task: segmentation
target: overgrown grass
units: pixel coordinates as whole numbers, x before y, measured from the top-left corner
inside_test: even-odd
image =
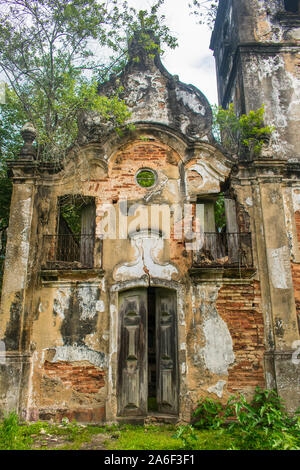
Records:
[[[247,402],[243,395],[232,397],[225,406],[216,400],[206,399],[199,402],[194,414],[193,425],[178,426],[170,425],[156,425],[134,426],[127,425],[97,426],[89,425],[85,426],[63,419],[59,425],[45,422],[29,423],[20,423],[16,412],[6,416],[0,426],[0,450],[24,450],[37,448],[46,450],[54,447],[61,450],[76,450],[86,447],[90,443],[93,448],[99,448],[99,441],[106,449],[113,450],[300,450],[300,420],[298,414],[291,418],[286,412],[282,402],[275,391],[257,389],[252,402]]]
[[[233,443],[231,435],[226,433],[222,434],[217,431],[202,431],[194,430],[195,439],[190,438],[184,431],[185,426],[179,427],[169,425],[162,426],[155,425],[151,426],[134,426],[120,429],[120,436],[117,441],[109,440],[105,442],[106,448],[110,450],[199,450],[221,450],[229,448]]]
[[[25,450],[30,449],[33,441],[29,435],[22,432],[22,428],[19,424],[19,418],[16,413],[12,412],[7,416],[5,416],[3,422],[0,427],[0,450]]]
[[[86,426],[81,425],[74,422],[69,424],[68,420],[63,420],[61,424],[54,424],[45,422],[27,423],[20,423],[18,415],[14,412],[6,416],[0,426],[0,450],[28,450],[37,448],[34,444],[38,442],[38,448],[47,450],[49,446],[48,438],[63,438],[65,443],[58,449],[75,450],[79,449],[83,444],[90,442],[91,438],[95,435],[101,434],[105,432],[111,432],[112,428],[100,426],[94,426],[90,425]]]
[[[183,450],[187,449],[204,450],[219,450],[228,448],[234,443],[230,434],[221,434],[217,431],[194,431],[196,436],[191,447],[189,433],[184,432],[184,427],[178,427],[171,425],[160,425],[138,426],[127,425],[113,426],[82,426],[76,423],[68,423],[54,424],[43,422],[20,424],[18,416],[12,412],[3,422],[0,427],[0,450],[28,450],[38,448],[44,450],[49,448],[48,436],[62,438],[65,444],[55,447],[58,450],[78,450],[85,444],[90,442],[93,437],[102,434],[107,435],[103,445],[109,450]],[[38,441],[38,447],[35,446]]]

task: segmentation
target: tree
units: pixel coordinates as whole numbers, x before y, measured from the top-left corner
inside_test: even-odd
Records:
[[[231,102],[227,110],[216,106],[213,109],[213,127],[216,140],[220,142],[225,150],[233,155],[240,156],[246,153],[251,157],[256,156],[260,154],[265,144],[268,143],[273,132],[275,130],[273,126],[265,125],[264,120],[264,105],[256,111],[251,110],[248,114],[239,115],[235,113],[234,106]]]
[[[194,0],[189,6],[192,10],[192,12],[198,19],[199,24],[204,24],[208,25],[212,30],[213,28],[219,3],[219,0]]]
[[[137,12],[134,8],[129,8],[126,2],[111,0],[100,2],[96,0],[0,0],[0,67],[10,87],[10,98],[17,107],[21,107],[27,119],[32,122],[37,131],[38,158],[49,159],[60,159],[68,147],[75,140],[77,129],[76,116],[79,109],[89,109],[98,111],[106,119],[112,120],[117,128],[129,117],[125,105],[118,97],[118,89],[113,97],[100,97],[97,93],[98,81],[107,77],[108,73],[124,64],[128,39],[134,32],[140,29],[143,34],[146,45],[150,48],[152,41],[146,30],[150,27],[160,39],[161,43],[175,47],[175,41],[163,23],[164,18],[158,15],[158,10],[165,0],[156,0],[150,10]],[[95,46],[110,53],[110,57],[99,57]]]
[[[37,158],[41,160],[62,161],[70,145],[75,142],[77,134],[77,112],[85,109],[97,111],[104,119],[112,121],[116,129],[120,128],[128,118],[129,114],[124,102],[119,97],[120,90],[116,90],[114,96],[106,97],[97,95],[99,81],[107,79],[110,73],[120,71],[127,61],[127,41],[137,30],[149,53],[159,46],[153,42],[153,37],[146,32],[151,29],[162,45],[176,47],[176,40],[170,35],[168,27],[163,24],[165,18],[157,13],[165,0],[155,0],[149,10],[137,11],[133,8],[129,8],[126,1],[111,0],[0,0],[0,72],[7,82],[5,103],[0,104],[0,237],[8,224],[11,188],[6,169],[6,158],[16,158],[22,142],[20,130],[26,121],[31,121],[37,132]],[[4,253],[2,244],[0,251],[0,279]]]

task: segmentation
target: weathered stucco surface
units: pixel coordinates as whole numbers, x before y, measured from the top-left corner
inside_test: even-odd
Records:
[[[294,345],[299,336],[299,247],[298,212],[300,147],[299,132],[300,108],[299,92],[300,88],[299,66],[300,52],[299,42],[300,10],[291,12],[283,0],[231,0],[221,2],[211,44],[216,60],[220,103],[225,107],[232,101],[240,114],[265,106],[265,122],[274,126],[275,130],[268,145],[259,157],[244,156],[232,183],[240,201],[250,215],[251,231],[255,233],[257,262],[260,276],[262,309],[264,316],[266,351],[265,358],[265,376],[269,387],[277,387],[291,410],[295,410],[299,404],[300,384],[299,372],[293,362]]]
[[[92,112],[80,115],[80,138],[61,169],[21,158],[9,164],[14,185],[0,315],[0,408],[16,409],[29,419],[60,419],[64,416],[81,421],[116,421],[123,377],[121,348],[129,344],[128,369],[136,381],[134,366],[149,333],[141,318],[151,323],[151,311],[160,309],[161,333],[156,339],[163,351],[165,391],[178,399],[178,420],[188,421],[199,399],[208,396],[226,401],[232,393],[241,392],[250,398],[256,386],[277,387],[292,412],[299,403],[299,377],[293,358],[293,344],[299,340],[300,230],[299,135],[296,131],[299,115],[299,77],[295,72],[299,53],[297,31],[286,27],[276,9],[279,3],[254,0],[248,2],[231,0],[225,9],[221,5],[212,44],[216,55],[220,101],[226,105],[232,100],[241,112],[266,104],[266,120],[276,126],[275,138],[259,158],[234,158],[224,153],[212,136],[212,113],[206,98],[194,86],[184,84],[165,70],[158,56],[153,60],[133,40],[129,64],[119,76],[113,76],[98,92],[109,95],[118,86],[124,87],[123,97],[132,112],[130,120],[136,128],[119,135]],[[80,260],[59,259],[55,238],[61,227],[60,201],[64,198],[93,202],[92,211],[85,213],[85,223],[93,213],[90,235],[95,236],[94,244],[88,245],[92,264],[87,266]],[[197,229],[196,218],[200,219],[203,230],[217,237],[214,211],[215,199],[222,191],[226,196],[227,251],[215,257],[203,245],[203,234],[190,239],[190,232]],[[141,315],[129,310],[126,326],[119,300],[131,292],[156,299],[155,307],[144,303]],[[152,170],[156,182],[149,188],[136,184],[139,169]],[[177,380],[170,391],[170,369]],[[229,264],[229,250],[239,255]],[[230,235],[238,233],[241,246]],[[157,302],[164,294],[167,301],[161,305]],[[270,51],[267,46],[271,40],[274,48]],[[136,389],[145,385],[137,383]]]

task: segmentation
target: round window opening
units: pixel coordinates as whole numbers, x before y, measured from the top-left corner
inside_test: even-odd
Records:
[[[147,169],[142,169],[137,172],[137,173],[135,178],[138,185],[144,188],[148,188],[153,186],[156,182],[157,176],[156,178],[156,174],[153,170]]]

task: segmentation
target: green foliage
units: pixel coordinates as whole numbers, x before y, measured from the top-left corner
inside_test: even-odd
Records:
[[[151,7],[149,12],[146,10],[141,10],[137,13],[136,18],[132,17],[131,20],[131,25],[130,29],[140,45],[148,52],[150,58],[154,58],[156,52],[163,54],[162,44],[166,44],[173,49],[177,46],[177,41],[175,37],[171,35],[167,26],[163,24],[165,17],[164,15],[158,17],[158,10],[163,4],[165,0],[159,0]],[[140,58],[136,57],[135,60],[138,62]],[[156,41],[153,39],[156,38]]]
[[[264,105],[256,111],[250,111],[248,115],[244,114],[240,117],[235,113],[233,104],[230,104],[228,109],[224,109],[220,107],[215,106],[213,110],[213,125],[216,139],[220,142],[227,151],[234,154],[239,155],[243,153],[248,152],[250,156],[259,155],[263,147],[268,141],[274,129],[273,127],[264,125]]]
[[[84,197],[80,195],[74,195],[60,198],[59,209],[60,207],[60,214],[63,218],[67,224],[69,228],[74,235],[81,235],[81,218],[83,209],[88,205],[94,204],[93,198],[88,197]]]
[[[293,420],[286,412],[282,401],[275,390],[262,390],[257,386],[254,397],[249,404],[243,395],[233,397],[228,401],[226,415],[228,417],[236,417],[237,423],[232,423],[229,429],[236,433],[236,440],[235,447],[241,449],[261,449],[284,450],[300,450],[300,420],[295,418]]]
[[[217,198],[217,199],[215,203],[215,220],[217,231],[221,231],[226,225],[225,209],[224,194],[220,193]]]
[[[56,91],[56,98],[50,103],[47,97],[48,91],[38,86],[34,83],[27,83],[22,88],[23,96],[29,95],[32,101],[29,114],[24,110],[22,101],[13,90],[7,87],[7,103],[0,106],[0,142],[3,165],[6,158],[16,158],[21,146],[20,128],[29,119],[37,130],[38,158],[46,160],[58,161],[62,159],[69,148],[76,140],[78,132],[78,113],[87,110],[99,113],[104,123],[110,121],[116,130],[121,127],[130,114],[124,102],[119,96],[122,90],[116,90],[114,96],[108,97],[98,95],[98,82],[85,79],[73,70],[70,74],[62,74],[60,86]]]
[[[15,159],[23,142],[20,132],[21,127],[23,126],[28,119],[20,101],[13,90],[7,86],[5,88],[5,103],[0,105],[0,175],[5,174],[5,159]]]
[[[124,425],[119,427],[119,436],[117,440],[113,439],[108,439],[105,443],[106,448],[113,450],[205,450],[221,450],[231,447],[234,441],[229,433],[212,430],[198,430],[188,425],[175,426],[171,425],[160,425],[134,426]]]
[[[224,410],[221,402],[209,398],[205,398],[199,402],[197,407],[193,415],[193,425],[198,429],[216,429],[220,428],[220,426],[224,424],[225,420],[223,412]]]
[[[16,414],[12,412],[5,425],[0,424],[0,450],[7,450],[39,449],[46,450],[54,446],[58,450],[77,450],[83,448],[90,443],[94,436],[102,435],[101,439],[107,449],[115,450],[186,450],[203,449],[208,450],[229,448],[233,442],[231,436],[225,432],[221,435],[219,431],[198,431],[191,426],[155,425],[136,426],[130,425],[107,425],[103,426],[81,425],[64,418],[60,424],[55,424],[46,422],[24,423],[20,424]]]
[[[253,398],[249,403],[243,395],[232,396],[224,407],[219,401],[207,399],[201,401],[196,409],[194,419],[195,425],[181,425],[177,427],[170,425],[152,425],[138,426],[128,425],[84,426],[64,418],[60,424],[54,424],[46,422],[26,423],[20,423],[17,415],[13,412],[0,423],[0,450],[23,450],[33,448],[48,449],[54,439],[58,444],[57,450],[77,450],[90,443],[94,436],[101,435],[101,440],[107,449],[132,450],[275,450],[300,450],[300,420],[298,416],[291,417],[287,414],[277,393],[272,390],[262,390],[258,387]]]
[[[97,112],[101,117],[103,122],[109,122],[118,131],[130,115],[120,96],[121,90],[116,90],[114,96],[106,97],[97,95],[98,84],[112,72],[119,71],[125,64],[127,55],[128,39],[139,31],[140,39],[150,53],[158,47],[148,29],[163,43],[175,48],[176,42],[165,25],[163,16],[159,16],[158,11],[164,0],[156,0],[150,10],[138,11],[128,6],[126,2],[110,0],[102,4],[95,0],[0,0],[0,69],[9,84],[7,104],[0,107],[0,143],[3,154],[6,150],[6,155],[17,154],[11,144],[18,142],[16,136],[25,120],[32,122],[37,131],[37,149],[39,158],[55,160],[63,158],[66,151],[76,138],[78,130],[77,121],[78,111],[90,110]],[[111,57],[99,57],[99,51],[104,47],[112,53]]]
[[[3,421],[0,425],[0,450],[24,450],[29,449],[32,443],[32,439],[28,435],[24,435],[22,431],[22,427],[20,425],[18,416],[14,411],[7,416],[5,416]]]
[[[12,184],[7,174],[6,160],[15,158],[19,150],[22,143],[22,139],[20,133],[20,129],[26,121],[26,116],[18,99],[16,99],[15,94],[6,86],[6,104],[0,104],[0,233],[8,227],[10,205],[12,190]],[[0,287],[1,289],[2,272],[4,260],[5,248],[5,243],[2,243],[0,250]]]
[[[150,170],[146,170],[146,169],[138,172],[136,179],[138,183],[141,187],[147,188],[153,186],[155,182],[156,178],[154,172]]]
[[[133,426],[127,425],[119,427],[119,436],[117,440],[113,440],[109,439],[105,442],[105,446],[109,449],[134,450],[168,450],[170,449],[179,450],[183,449],[183,443],[181,439],[174,439],[174,435],[175,427],[166,425],[160,426],[151,425],[143,426]]]
[[[183,450],[192,450],[197,449],[198,439],[197,435],[193,426],[189,425],[183,425],[179,426],[176,433],[174,437],[177,439],[181,440],[183,444]]]
[[[286,412],[282,401],[275,390],[263,390],[257,387],[253,399],[249,403],[242,394],[230,398],[225,406],[222,406],[220,402],[209,399],[204,400],[200,402],[194,414],[195,424],[198,428],[213,429],[221,429],[223,433],[230,433],[233,439],[230,449],[252,450],[256,449],[275,450],[300,450],[300,422],[299,417],[291,418]],[[225,428],[227,419],[231,419],[230,424]]]
[[[81,209],[80,207],[73,204],[67,204],[62,207],[61,208],[61,214],[64,219],[74,235],[80,235],[81,231]]]

